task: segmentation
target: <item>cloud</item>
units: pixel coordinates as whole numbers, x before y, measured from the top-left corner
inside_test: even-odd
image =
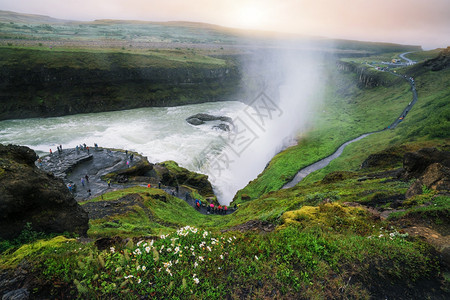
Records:
[[[66,19],[89,20],[105,18],[159,21],[181,20],[212,23],[225,26],[286,32],[311,35],[381,41],[404,41],[404,37],[408,36],[408,44],[423,44],[423,41],[440,41],[441,47],[450,44],[450,2],[446,0],[378,0],[374,1],[356,0],[249,0],[189,0],[70,0],[63,1],[57,0],[0,0],[0,9],[31,13],[43,14]]]

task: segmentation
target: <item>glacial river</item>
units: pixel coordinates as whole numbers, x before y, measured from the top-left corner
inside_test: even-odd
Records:
[[[144,108],[112,112],[83,114],[60,117],[0,121],[0,144],[15,144],[27,146],[35,150],[41,156],[49,153],[49,149],[56,151],[57,145],[61,144],[65,148],[71,148],[84,143],[93,146],[95,142],[100,146],[104,147],[124,149],[135,151],[147,157],[150,162],[159,162],[167,160],[174,160],[184,167],[194,171],[198,171],[208,174],[204,166],[208,159],[212,159],[221,152],[225,144],[223,136],[228,134],[224,131],[211,128],[215,124],[211,123],[193,127],[184,120],[188,117],[198,113],[227,116],[234,118],[247,106],[240,102],[229,101],[163,108]],[[221,181],[217,177],[214,183],[216,189],[221,185]],[[231,200],[222,200],[228,202]]]

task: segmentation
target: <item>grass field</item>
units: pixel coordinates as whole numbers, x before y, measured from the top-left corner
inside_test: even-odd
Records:
[[[236,202],[240,206],[230,215],[202,215],[183,201],[157,189],[134,187],[109,193],[82,203],[82,206],[134,198],[135,204],[113,214],[90,219],[87,239],[80,239],[70,234],[50,235],[34,232],[30,224],[16,240],[0,240],[0,264],[2,269],[24,267],[29,263],[34,281],[29,284],[29,290],[34,298],[116,298],[137,299],[145,297],[184,299],[265,298],[304,299],[382,299],[445,299],[450,289],[450,283],[433,247],[422,239],[410,235],[404,231],[405,226],[414,222],[448,230],[450,215],[450,202],[447,196],[437,195],[436,191],[424,189],[424,193],[403,201],[398,208],[403,209],[385,220],[376,217],[360,204],[376,209],[391,209],[389,199],[403,196],[412,182],[373,176],[400,167],[403,153],[425,147],[447,149],[450,141],[450,93],[448,82],[450,69],[435,71],[410,67],[404,73],[415,78],[419,99],[407,117],[396,129],[377,133],[348,146],[342,155],[327,167],[311,174],[293,188],[280,190],[281,186],[292,178],[299,169],[331,154],[339,145],[363,133],[383,129],[394,121],[412,98],[409,84],[392,76],[392,81],[373,88],[360,88],[357,74],[338,72],[331,68],[325,85],[323,105],[317,108],[317,116],[307,132],[299,135],[298,144],[276,155],[262,174],[237,194]],[[170,67],[189,64],[204,64],[207,68],[221,66],[224,60],[184,49],[146,51],[117,48],[110,50],[96,48],[91,50],[47,49],[39,45],[31,50],[9,45],[1,48],[0,64],[7,65],[33,63],[47,64],[48,55],[53,55],[53,67],[82,65],[88,68],[109,68],[101,62],[107,59],[117,65],[121,64]],[[83,26],[77,34],[59,23],[47,26],[2,23],[3,37],[26,39],[28,34],[40,38],[67,35],[94,38],[112,33],[104,28],[118,25],[113,22],[103,21]],[[368,155],[386,150],[400,159],[392,164],[370,169],[358,168]],[[374,57],[348,59],[356,64],[393,57],[400,52],[389,51]],[[143,24],[132,24],[124,38],[141,39],[135,35]],[[101,238],[112,243],[99,248],[94,241]],[[417,53],[415,57],[425,58],[434,53]],[[177,38],[173,32],[166,38],[172,41]],[[391,74],[383,73],[382,79],[388,79]],[[121,38],[123,33],[120,29],[115,37]]]

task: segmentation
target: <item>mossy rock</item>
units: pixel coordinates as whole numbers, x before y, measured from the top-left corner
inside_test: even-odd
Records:
[[[355,207],[348,207],[335,203],[327,203],[317,206],[304,206],[298,210],[284,212],[281,218],[282,225],[277,229],[282,229],[292,225],[304,227],[319,226],[327,229],[340,230],[345,230],[354,226],[355,229],[363,226],[363,231],[368,230],[368,214],[363,208]]]
[[[209,197],[214,196],[214,194],[211,183],[208,180],[208,176],[206,175],[189,171],[189,170],[179,166],[176,162],[172,161],[166,161],[159,164],[158,165],[163,168],[155,168],[157,171],[162,183],[168,186],[180,186],[184,185],[198,190],[199,194],[205,197]]]

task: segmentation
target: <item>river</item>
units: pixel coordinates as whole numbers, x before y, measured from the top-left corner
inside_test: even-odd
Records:
[[[234,118],[248,106],[240,102],[226,101],[174,107],[152,108],[145,108],[111,112],[83,114],[60,117],[8,120],[0,122],[0,144],[15,144],[27,146],[35,150],[41,156],[49,153],[49,149],[56,150],[57,145],[61,144],[65,148],[71,148],[84,143],[92,146],[96,143],[103,147],[125,149],[137,152],[147,157],[150,162],[159,162],[167,160],[174,160],[182,166],[191,170],[208,174],[208,170],[204,168],[205,163],[221,153],[225,145],[224,137],[228,134],[221,130],[213,129],[211,123],[193,127],[184,120],[188,117],[198,113],[227,116]],[[220,190],[221,183],[220,178],[214,178],[214,188]],[[222,202],[228,203],[232,199],[222,200]]]

